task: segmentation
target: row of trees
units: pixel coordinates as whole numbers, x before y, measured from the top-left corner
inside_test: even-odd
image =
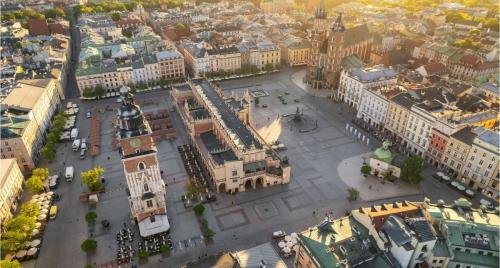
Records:
[[[60,111],[53,119],[49,134],[47,136],[47,143],[42,147],[41,152],[43,157],[50,161],[54,159],[56,155],[56,145],[60,138],[61,133],[64,131],[64,127],[66,122],[67,116],[63,111]]]
[[[38,203],[30,201],[26,203],[21,206],[19,214],[15,217],[6,222],[3,227],[4,231],[2,237],[1,246],[1,250],[6,253],[10,253],[15,252],[23,248],[26,243],[27,242],[31,241],[32,233],[35,228],[36,219],[40,213],[40,207]]]
[[[489,18],[483,17],[474,17],[469,14],[465,12],[453,11],[448,11],[446,14],[446,22],[454,23],[467,22],[473,21],[482,23],[482,27],[484,28],[488,28],[495,31],[499,31],[499,22],[498,18],[494,17]]]
[[[248,64],[242,65],[241,68],[234,71],[227,71],[221,70],[217,72],[209,72],[204,74],[208,78],[214,78],[229,77],[235,75],[255,75],[260,73],[264,71],[265,72],[270,72],[274,70],[278,70],[281,69],[281,65],[275,65],[268,63],[261,69],[254,65]]]
[[[32,175],[31,176],[26,182],[26,184],[30,192],[36,194],[42,193],[45,189],[45,182],[48,178],[49,172],[47,168],[37,168],[32,171]]]
[[[84,97],[90,98],[99,97],[103,97],[106,93],[106,91],[102,85],[97,85],[93,88],[88,88],[84,89],[83,94]]]
[[[3,13],[1,16],[1,22],[6,21],[13,22],[15,21],[26,22],[30,19],[56,19],[60,18],[64,19],[67,18],[66,14],[64,10],[60,8],[47,9],[42,12],[39,12],[31,8],[27,8],[19,10]]]
[[[182,6],[185,2],[182,0],[135,0],[125,3],[118,1],[115,0],[111,1],[103,1],[95,3],[90,3],[82,5],[75,6],[73,9],[74,14],[78,16],[82,14],[99,13],[106,12],[104,13],[115,11],[119,12],[122,11],[130,11],[134,10],[137,6],[139,4],[146,8],[160,8],[158,7],[174,8]]]

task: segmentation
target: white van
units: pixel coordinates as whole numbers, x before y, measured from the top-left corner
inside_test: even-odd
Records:
[[[65,174],[66,180],[66,181],[71,182],[73,179],[74,172],[74,168],[71,166],[67,167],[66,168]]]
[[[73,128],[71,131],[70,136],[72,140],[73,138],[73,140],[77,138],[78,136],[78,128]]]
[[[83,151],[84,148],[86,151],[87,147],[87,143],[85,138],[83,138],[81,139],[81,143],[80,147]]]
[[[74,140],[72,145],[72,149],[74,152],[78,151],[78,150],[80,147],[80,141],[81,140],[78,139]]]

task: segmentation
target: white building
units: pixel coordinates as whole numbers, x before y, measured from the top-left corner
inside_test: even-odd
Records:
[[[387,112],[389,105],[389,99],[398,94],[406,90],[402,87],[395,85],[391,85],[387,87],[367,89],[362,96],[360,104],[358,109],[357,118],[362,119],[373,127],[381,127],[384,123]]]
[[[0,162],[1,169],[0,170],[0,190],[1,188],[0,197],[0,224],[2,224],[13,216],[12,212],[16,210],[18,202],[18,200],[21,196],[24,179],[23,175],[14,157],[9,159],[1,159]]]
[[[428,221],[424,217],[418,218],[409,218],[404,220],[398,216],[390,215],[383,225],[379,234],[382,238],[382,240],[388,241],[390,245],[390,251],[402,267],[419,267],[418,265],[423,263],[432,256],[432,250],[436,242],[436,237],[435,232]]]
[[[424,103],[413,105],[411,108],[409,119],[406,129],[404,133],[404,140],[403,144],[411,154],[414,154],[423,157],[428,148],[431,129],[433,127],[436,120],[435,116],[429,111],[429,106]]]
[[[470,150],[466,159],[466,163],[461,173],[464,175],[464,183],[465,183],[489,196],[497,199],[499,195],[498,190],[499,181],[498,172],[500,149],[500,135],[498,132],[481,128],[479,128],[474,131],[477,135],[474,139]]]
[[[377,88],[397,84],[397,73],[392,69],[376,66],[377,67],[364,69],[356,68],[348,70],[343,70],[341,73],[338,91],[338,98],[358,110],[362,97],[366,91],[371,88]]]

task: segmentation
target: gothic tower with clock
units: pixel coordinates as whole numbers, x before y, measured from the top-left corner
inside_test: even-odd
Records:
[[[169,231],[170,227],[166,211],[165,189],[165,185],[161,177],[157,156],[156,148],[151,135],[152,132],[139,106],[135,104],[134,100],[129,88],[123,84],[120,90],[122,102],[118,110],[117,119],[117,131],[116,135],[120,145],[120,154],[121,156],[129,192],[128,200],[132,216],[138,224],[141,236],[145,237],[156,234]]]

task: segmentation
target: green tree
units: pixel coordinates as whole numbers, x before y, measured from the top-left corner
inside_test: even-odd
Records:
[[[83,91],[83,96],[87,98],[90,98],[95,97],[94,90],[91,88],[85,88]]]
[[[28,188],[31,193],[38,194],[44,191],[45,189],[44,183],[42,181],[40,177],[30,177],[26,182],[26,184]]]
[[[201,187],[196,184],[193,179],[192,180],[191,178],[187,180],[186,185],[186,190],[188,195],[193,196],[198,196],[201,191]]]
[[[85,216],[85,220],[90,224],[94,224],[96,220],[97,216],[96,212],[92,211],[90,212],[88,212]]]
[[[170,247],[168,245],[164,244],[163,243],[160,247],[160,249],[159,249],[161,253],[164,253],[170,250]]]
[[[370,175],[371,171],[371,167],[370,166],[365,164],[365,166],[364,164],[361,168],[361,173],[366,176],[369,175]]]
[[[139,258],[144,259],[148,257],[149,256],[149,252],[145,250],[142,249],[138,251],[138,254]]]
[[[348,188],[348,196],[349,194],[348,199],[352,201],[353,201],[357,200],[359,196],[359,192],[356,188],[352,187]]]
[[[196,215],[202,215],[204,213],[205,207],[204,208],[203,204],[199,204],[195,206],[194,205],[193,209]]]
[[[255,106],[259,106],[260,98],[257,96],[254,97],[254,102]]]
[[[264,67],[264,71],[269,72],[273,70],[273,65],[271,63],[267,63]]]
[[[86,253],[93,251],[97,248],[97,241],[92,239],[87,239],[83,241],[81,245],[81,249],[85,252],[88,252]]]
[[[0,267],[5,268],[22,268],[21,264],[16,260],[1,260],[0,263]]]
[[[40,213],[40,206],[37,202],[31,201],[28,202],[23,204],[20,209],[20,214],[29,217],[38,217],[38,216]]]
[[[21,41],[17,41],[15,45],[15,46],[17,49],[21,49],[22,47],[22,42]]]
[[[99,166],[98,166],[84,172],[79,173],[83,182],[88,188],[90,192],[95,192],[100,190],[102,186],[101,179],[103,172],[104,174],[104,169]]]
[[[94,89],[94,92],[95,96],[101,97],[105,95],[106,94],[106,90],[101,85],[97,85]]]
[[[36,176],[41,178],[42,181],[48,180],[49,172],[48,168],[36,168],[32,170],[32,176]]]
[[[175,26],[176,29],[186,29],[187,28],[186,25],[185,26],[182,22],[178,22]]]
[[[59,8],[55,8],[53,9],[48,9],[43,11],[44,16],[48,19],[49,18],[53,19],[60,18],[65,18],[66,16],[66,15],[63,9]]]
[[[121,17],[119,13],[115,12],[111,14],[111,16],[112,20],[116,22],[116,21],[120,20]]]
[[[48,143],[42,147],[41,152],[42,156],[46,159],[50,161],[51,161],[55,158],[56,154],[55,144],[50,142]]]
[[[401,169],[401,174],[400,178],[404,181],[411,184],[418,184],[421,180],[421,173],[423,166],[424,161],[421,157],[417,156],[412,156],[410,157],[409,157],[405,160]]]

